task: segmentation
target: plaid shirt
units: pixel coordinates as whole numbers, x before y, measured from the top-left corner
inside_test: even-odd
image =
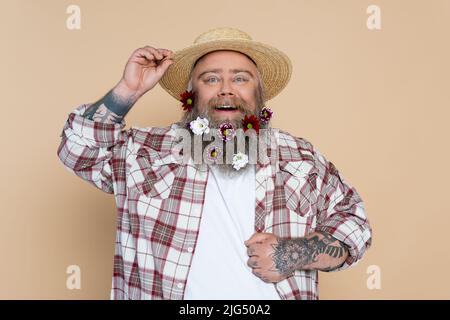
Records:
[[[68,170],[105,192],[114,194],[118,211],[111,299],[183,299],[185,286],[196,245],[209,171],[207,167],[195,167],[192,162],[182,164],[177,161],[171,151],[174,145],[176,124],[162,128],[131,128],[126,131],[124,121],[118,124],[108,124],[92,121],[81,116],[91,104],[83,104],[70,114],[61,135],[62,139],[57,155]],[[347,246],[350,254],[342,266],[332,271],[345,269],[357,263],[371,244],[371,228],[365,214],[364,205],[356,190],[345,182],[333,164],[325,159],[306,139],[294,137],[281,130],[277,130],[277,166],[256,163],[255,231],[272,233],[282,238],[301,237],[315,231],[327,232]],[[273,285],[282,299],[318,299],[318,271],[298,270],[291,276]]]

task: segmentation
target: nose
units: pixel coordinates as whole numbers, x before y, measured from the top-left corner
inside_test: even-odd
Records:
[[[229,84],[228,81],[223,81],[220,90],[219,95],[222,97],[230,96],[234,96],[234,94],[232,88]]]

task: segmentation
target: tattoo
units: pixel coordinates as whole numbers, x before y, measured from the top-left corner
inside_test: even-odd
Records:
[[[85,112],[83,116],[88,119],[93,120],[98,122],[111,123],[120,123],[125,116],[134,104],[136,100],[135,96],[125,99],[119,96],[111,89],[104,97],[95,103],[90,106]]]
[[[317,235],[315,235],[310,238],[284,239],[279,239],[278,245],[273,245],[274,248],[273,259],[275,266],[278,272],[285,276],[289,275],[298,269],[301,269],[309,265],[318,261],[319,254],[326,254],[333,258],[337,259],[343,257],[346,252],[341,243],[330,235],[325,233],[319,233],[324,236],[321,238]],[[333,268],[323,268],[322,271],[327,271]],[[338,241],[338,245],[331,245],[331,244]]]
[[[118,116],[118,115],[113,112],[106,107],[105,104],[101,104],[96,110],[95,113],[92,114],[93,111],[91,111],[92,117],[88,117],[93,120],[98,122],[111,123],[120,123],[123,118]]]

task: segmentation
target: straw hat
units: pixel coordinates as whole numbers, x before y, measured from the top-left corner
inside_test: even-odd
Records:
[[[269,100],[276,96],[287,84],[290,78],[292,72],[292,68],[290,60],[283,52],[271,46],[255,41],[246,33],[235,28],[228,28],[216,28],[203,33],[195,39],[194,44],[188,47],[174,53],[173,62],[165,72],[159,83],[168,93],[178,100],[180,99],[180,94],[187,90],[190,72],[195,62],[204,55],[210,52],[218,50],[231,50],[240,52],[245,54],[254,60],[261,75],[264,88],[265,101]]]

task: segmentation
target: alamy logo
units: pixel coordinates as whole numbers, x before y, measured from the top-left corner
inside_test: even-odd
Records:
[[[367,8],[366,13],[369,14],[368,19],[367,17],[366,25],[369,30],[381,30],[381,10],[379,6],[375,5],[369,5]]]
[[[71,14],[67,17],[66,24],[67,29],[72,30],[77,30],[81,29],[81,10],[79,6],[77,5],[69,5],[66,10],[66,14]]]

